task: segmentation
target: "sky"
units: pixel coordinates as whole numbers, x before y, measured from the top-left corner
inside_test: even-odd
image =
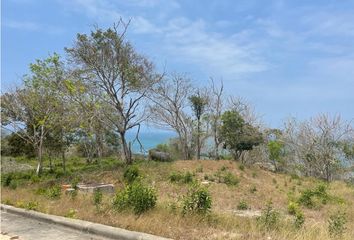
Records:
[[[72,47],[77,33],[88,33],[96,26],[104,28],[110,27],[121,18],[131,21],[127,36],[138,52],[150,58],[159,70],[164,69],[168,72],[186,73],[199,86],[207,85],[211,76],[217,82],[222,80],[227,94],[243,97],[253,105],[265,124],[271,127],[281,127],[284,120],[290,117],[306,119],[319,113],[341,114],[344,119],[352,120],[354,116],[354,0],[344,0],[287,0],[211,0],[207,1],[187,0],[59,0],[3,0],[1,12],[1,68],[2,93],[21,83],[21,76],[27,73],[29,64],[35,60],[47,57],[50,53],[57,52],[65,57],[64,47]]]

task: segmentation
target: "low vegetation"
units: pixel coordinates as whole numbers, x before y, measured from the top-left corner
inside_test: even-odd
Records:
[[[85,168],[85,159],[75,159],[75,166],[68,159],[68,170],[74,173],[58,177],[55,169],[50,173],[45,172],[34,182],[31,176],[36,176],[35,172],[13,173],[11,178],[18,182],[17,188],[13,189],[3,182],[2,195],[2,203],[33,210],[106,224],[178,239],[239,239],[261,239],[265,236],[274,239],[347,239],[352,239],[354,226],[353,198],[354,188],[349,184],[339,181],[324,184],[322,181],[311,178],[301,178],[302,185],[298,185],[298,180],[289,175],[274,173],[251,166],[241,170],[236,162],[224,160],[178,161],[166,163],[150,162],[141,161],[129,167],[119,164],[115,165],[113,170],[106,169],[116,160],[104,159],[101,164],[92,163],[91,167]],[[76,185],[80,182],[96,182],[96,181],[113,183],[118,191],[114,194],[95,192],[91,194],[84,194],[79,191],[73,191],[65,195],[60,186],[69,183]],[[205,176],[214,176],[219,173],[225,176],[229,173],[237,177],[239,181],[236,187],[229,186],[215,177],[215,181],[204,184]],[[241,212],[246,210],[251,214],[261,211],[261,216],[256,218],[234,215],[236,210]],[[171,181],[171,176],[179,176],[177,181]],[[191,179],[184,176],[192,176],[192,181],[183,179]],[[195,171],[202,168],[204,171]],[[126,176],[136,176],[131,178]]]

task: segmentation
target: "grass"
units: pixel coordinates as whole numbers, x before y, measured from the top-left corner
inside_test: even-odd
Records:
[[[176,239],[268,239],[287,239],[291,240],[304,239],[331,239],[328,230],[328,221],[331,215],[338,210],[345,210],[347,219],[346,230],[341,238],[346,240],[353,239],[354,233],[354,188],[340,181],[330,183],[327,191],[330,196],[336,196],[344,201],[330,201],[319,209],[302,207],[305,220],[304,226],[298,230],[293,227],[293,217],[286,212],[291,198],[298,199],[306,189],[315,189],[322,182],[311,178],[301,178],[301,186],[289,175],[272,173],[253,167],[248,167],[241,170],[238,163],[225,160],[216,161],[208,160],[200,161],[178,161],[170,163],[144,162],[137,163],[144,182],[155,188],[158,196],[157,203],[155,208],[137,217],[132,211],[115,212],[112,208],[112,200],[115,195],[103,194],[99,212],[92,201],[92,194],[78,194],[74,199],[68,195],[61,194],[60,198],[51,199],[44,194],[38,194],[38,189],[47,188],[61,184],[70,183],[73,179],[73,175],[63,175],[56,178],[55,173],[44,175],[38,182],[30,179],[19,180],[17,188],[2,187],[1,202],[21,207],[30,206],[36,203],[35,207],[37,211],[64,216],[68,216],[99,223],[159,235]],[[212,176],[222,169],[239,180],[237,186],[231,187],[224,183],[210,182],[207,188],[211,195],[212,201],[211,213],[205,216],[193,215],[182,216],[181,211],[181,197],[187,194],[190,186],[186,184],[175,184],[170,182],[169,178],[172,172],[193,172],[195,181],[202,182],[205,175]],[[123,175],[125,169],[123,164],[114,159],[103,159],[100,164],[87,165],[84,161],[77,159],[68,163],[68,169],[87,182],[100,182],[113,183],[118,191],[125,187]],[[267,230],[260,228],[255,218],[236,217],[233,212],[242,200],[253,210],[263,210],[271,199],[272,207],[279,212],[279,221],[280,227],[275,230]],[[257,189],[257,191],[250,191],[250,189]]]

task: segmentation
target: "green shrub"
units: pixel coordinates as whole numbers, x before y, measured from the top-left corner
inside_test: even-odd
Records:
[[[100,205],[102,202],[103,196],[102,192],[98,189],[96,189],[93,194],[93,202],[97,209],[98,209]]]
[[[39,203],[35,201],[30,201],[24,204],[24,208],[28,210],[37,210],[39,205]]]
[[[336,213],[331,215],[328,221],[328,230],[331,237],[341,237],[344,233],[346,229],[346,228],[345,224],[347,223],[347,219],[345,213],[343,212],[339,212],[339,211]]]
[[[303,213],[299,208],[295,214],[294,223],[295,228],[301,228],[303,225],[305,221],[305,218]]]
[[[261,215],[257,218],[257,222],[261,227],[266,229],[267,230],[274,230],[278,228],[280,216],[278,211],[273,208],[272,203],[273,202],[269,201],[266,206]]]
[[[2,179],[2,183],[4,187],[6,187],[10,186],[10,184],[13,179],[13,175],[11,173],[9,174],[3,174]]]
[[[207,189],[197,184],[193,184],[195,185],[192,185],[187,194],[183,197],[182,202],[182,213],[183,215],[188,214],[193,214],[195,213],[204,215],[210,212],[211,210],[212,203],[211,196]]]
[[[256,186],[252,186],[250,189],[250,193],[255,193],[257,190]]]
[[[46,196],[51,199],[59,199],[61,195],[61,187],[59,186],[54,186],[46,190]]]
[[[9,183],[9,188],[13,189],[14,191],[18,186],[18,181],[14,180],[11,180],[10,185]]]
[[[155,190],[142,184],[141,182],[136,181],[129,185],[124,188],[124,190],[116,194],[113,200],[113,205],[115,209],[119,211],[131,208],[135,214],[141,214],[146,211],[155,207],[156,203],[157,197]]]
[[[224,175],[223,179],[225,180],[223,180],[225,184],[234,186],[238,185],[239,181],[239,179],[234,175],[230,172],[228,172]]]
[[[138,166],[134,165],[130,165],[132,166],[128,166],[125,170],[123,176],[125,181],[130,184],[134,182],[140,175],[140,172]]]
[[[240,210],[247,210],[249,208],[247,202],[245,200],[241,200],[237,206],[237,209]]]
[[[188,171],[184,173],[178,172],[172,172],[169,177],[170,182],[178,183],[182,183],[186,184],[194,182],[194,177],[192,173]]]
[[[229,168],[227,166],[223,165],[220,169],[220,171],[225,171]]]
[[[313,208],[316,206],[316,202],[320,201],[322,204],[326,204],[329,201],[330,197],[328,193],[327,192],[327,186],[323,184],[320,184],[313,189],[305,189],[301,194],[298,200],[298,203],[308,208]]]
[[[245,165],[241,164],[240,166],[239,164],[239,169],[242,171],[246,170],[245,169]]]
[[[76,216],[77,210],[70,208],[69,210],[64,216],[68,218],[76,218]]]
[[[202,173],[203,171],[203,165],[202,167],[201,165],[197,167],[196,172],[198,173]]]
[[[295,202],[289,202],[288,207],[288,213],[292,215],[296,215],[296,213],[300,211],[299,205]]]

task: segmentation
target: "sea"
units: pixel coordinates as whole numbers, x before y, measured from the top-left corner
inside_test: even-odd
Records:
[[[132,142],[132,151],[133,153],[146,154],[149,150],[154,148],[159,144],[168,143],[169,139],[174,138],[177,136],[175,132],[171,131],[166,131],[158,129],[154,129],[150,128],[151,129],[145,129],[141,131],[140,130],[139,138],[141,143],[143,147],[143,149],[142,149],[137,141],[133,142],[135,138],[136,134],[136,132],[127,132],[127,139]]]

